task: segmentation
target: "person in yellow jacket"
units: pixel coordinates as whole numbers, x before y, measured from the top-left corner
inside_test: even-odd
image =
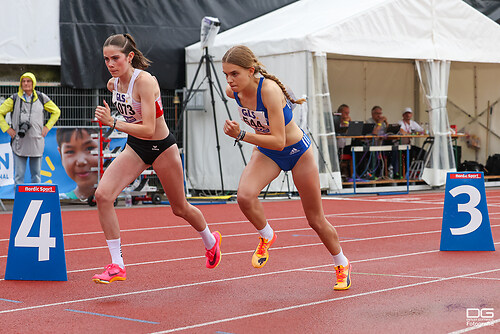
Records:
[[[47,95],[39,91],[35,90],[36,82],[35,75],[29,72],[25,72],[21,77],[18,93],[14,94],[5,100],[0,107],[0,128],[4,133],[7,132],[11,137],[11,144],[14,158],[15,184],[23,183],[27,163],[29,157],[29,163],[32,183],[41,183],[41,178],[40,174],[42,158],[45,143],[44,138],[57,121],[61,113],[60,109],[57,106]],[[51,114],[49,119],[44,126],[44,109]],[[6,122],[5,116],[12,111],[11,120],[11,126]]]

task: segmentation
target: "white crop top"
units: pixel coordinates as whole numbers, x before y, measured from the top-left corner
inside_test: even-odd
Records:
[[[120,114],[124,117],[125,121],[129,123],[138,123],[142,122],[142,117],[141,102],[138,102],[133,99],[132,94],[135,81],[136,77],[143,71],[138,69],[134,69],[134,72],[129,83],[128,88],[126,93],[117,92],[118,82],[119,78],[116,78],[114,82],[114,89],[112,93],[112,101],[115,106]],[[163,115],[163,109],[160,95],[155,101],[156,117],[157,118]]]

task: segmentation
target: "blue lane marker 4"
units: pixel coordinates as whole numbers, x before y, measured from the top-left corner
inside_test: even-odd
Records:
[[[58,189],[57,185],[37,184],[19,184],[16,188],[6,269],[5,280],[34,280],[67,281],[67,274],[64,247],[61,213]]]
[[[483,172],[459,172],[455,173],[448,173],[447,178],[444,203],[440,249],[442,251],[495,251],[489,218],[485,190]]]

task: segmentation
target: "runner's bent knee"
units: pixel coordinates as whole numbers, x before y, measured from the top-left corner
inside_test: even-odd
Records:
[[[117,196],[113,196],[111,192],[106,189],[107,188],[98,187],[96,190],[94,195],[96,202],[101,203],[108,203],[106,202],[112,203],[115,201],[116,197]]]
[[[172,212],[177,216],[183,218],[187,217],[192,209],[191,208],[189,204],[190,203],[184,202],[186,203],[178,204],[173,204],[171,203]]]
[[[239,189],[237,193],[237,201],[240,207],[243,206],[243,207],[250,206],[252,202],[258,199],[258,193],[255,191],[251,191],[247,190]]]

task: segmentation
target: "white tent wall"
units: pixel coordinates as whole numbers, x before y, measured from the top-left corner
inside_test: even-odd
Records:
[[[462,155],[461,160],[477,161],[482,164],[486,163],[488,156],[500,152],[500,80],[500,64],[469,63],[453,62],[451,65],[447,107],[450,124],[456,125],[458,130],[463,129],[468,136],[476,136],[479,140],[477,149],[475,149],[474,141],[469,137],[458,139],[457,143],[462,146]],[[488,122],[487,116],[488,101],[492,107],[492,112],[489,122],[492,133],[486,130]]]
[[[342,182],[339,165],[337,150],[337,143],[335,133],[328,80],[327,57],[326,53],[317,52],[311,55],[311,61],[307,62],[312,65],[312,70],[308,70],[309,76],[309,94],[308,102],[310,105],[309,112],[307,116],[307,124],[301,124],[301,128],[306,132],[311,139],[313,150],[317,159],[319,171],[320,183],[322,189],[326,188],[331,192],[338,192],[342,187]]]
[[[450,126],[446,107],[447,103],[448,84],[450,71],[450,61],[444,60],[416,60],[416,66],[424,95],[425,96],[429,112],[429,133],[433,139],[433,144],[429,156],[426,160],[424,169],[422,173],[422,179],[428,184],[434,187],[445,185],[448,172],[456,172],[456,165],[453,153]]]
[[[15,1],[2,1],[2,18],[0,21],[0,64],[25,64],[48,65],[61,65],[59,38],[59,0],[17,0]]]
[[[413,61],[387,60],[356,60],[336,59],[331,56],[328,60],[328,74],[332,105],[334,110],[344,103],[350,106],[350,115],[353,120],[366,120],[371,117],[371,110],[373,106],[378,105],[382,107],[384,115],[388,118],[389,123],[396,123],[402,119],[402,111],[407,107],[415,108],[415,69]]]
[[[185,152],[187,159],[186,171],[188,189],[205,190],[221,190],[221,184],[212,107],[208,84],[205,79],[206,73],[204,63],[194,85],[195,89],[204,80],[199,89],[205,89],[204,96],[205,111],[195,110],[188,110],[187,124],[185,124],[185,134],[187,141]],[[268,72],[275,75],[286,85],[292,89],[296,97],[307,95],[308,83],[307,64],[310,60],[307,52],[298,52],[275,56],[258,57]],[[239,179],[244,167],[243,160],[239,151],[238,146],[234,146],[234,139],[224,134],[223,125],[228,116],[222,98],[215,92],[215,104],[224,186],[224,191],[233,191],[237,190]],[[283,172],[279,177],[271,183],[269,191],[287,191],[287,180],[293,192],[293,183],[291,175],[286,180]],[[254,131],[240,120],[236,102],[226,97],[228,106],[232,119],[238,121],[242,129],[249,131]],[[213,63],[217,73],[215,72],[224,91],[227,86],[220,59],[214,59]],[[191,85],[199,63],[187,63],[187,82]],[[254,146],[243,142],[242,147],[247,163],[250,159],[251,153]],[[299,107],[294,112],[294,120],[299,123],[300,113]]]

